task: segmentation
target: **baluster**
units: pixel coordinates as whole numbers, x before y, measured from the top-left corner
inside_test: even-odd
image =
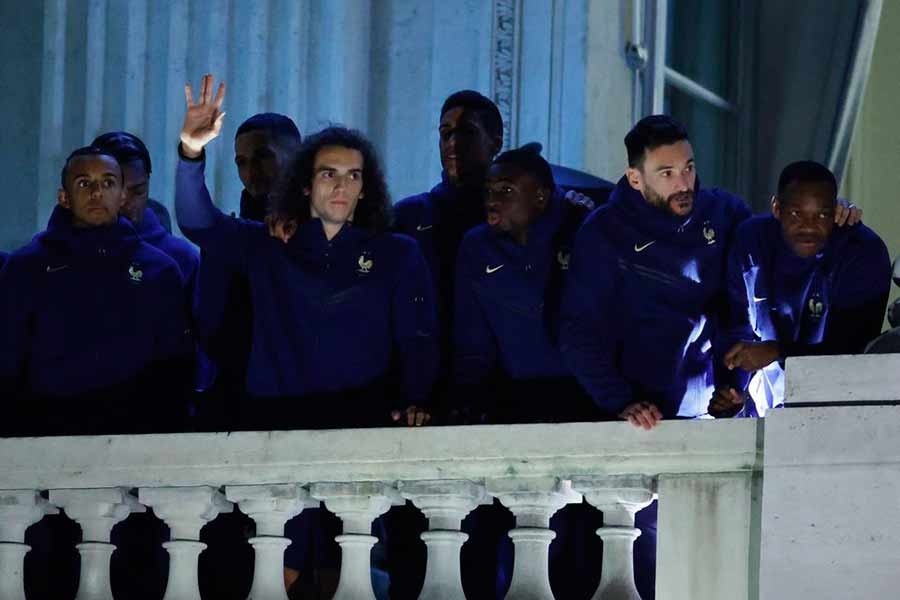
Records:
[[[82,531],[82,542],[77,547],[81,559],[79,585],[76,600],[113,600],[110,579],[110,559],[116,548],[110,541],[110,535],[113,527],[134,512],[145,512],[145,508],[125,488],[104,488],[102,489],[70,489],[50,490],[50,501],[55,505],[64,509],[67,516],[78,523]]]
[[[635,526],[635,514],[652,502],[655,486],[654,480],[648,476],[620,476],[592,477],[577,477],[572,480],[573,488],[582,493],[587,501],[603,513],[604,526],[596,531],[603,541],[603,570],[600,584],[592,600],[641,600],[634,583],[633,552],[634,541],[642,533]]]
[[[170,556],[168,582],[163,600],[200,600],[198,574],[198,555],[206,548],[206,544],[199,542],[199,532],[205,523],[214,519],[221,513],[231,512],[233,506],[217,489],[207,486],[176,488],[140,488],[139,493],[140,502],[153,508],[155,514],[167,524],[170,529],[170,541],[163,544]]]
[[[249,540],[255,555],[253,583],[248,599],[257,600],[287,600],[283,575],[284,552],[291,542],[284,535],[285,523],[306,508],[318,507],[319,501],[310,498],[308,493],[298,484],[275,485],[226,486],[226,496],[229,501],[237,503],[242,511],[255,521],[257,535]]]
[[[567,504],[581,501],[581,495],[573,491],[569,482],[561,481],[556,478],[512,478],[487,481],[487,491],[498,499],[516,516],[516,528],[508,532],[515,546],[515,555],[512,582],[506,598],[510,600],[553,600],[549,579],[549,547],[556,534],[549,528],[550,518],[554,513]]]
[[[483,486],[467,481],[436,481],[401,482],[398,487],[403,497],[412,501],[428,519],[429,531],[422,533],[421,538],[426,544],[428,554],[425,581],[418,600],[465,600],[461,581],[460,560],[460,549],[469,536],[460,531],[462,520],[478,505],[490,501]]]
[[[341,519],[343,524],[343,534],[336,538],[342,553],[341,571],[337,590],[332,600],[375,600],[371,579],[371,549],[378,540],[371,533],[372,524],[375,519],[389,510],[392,505],[402,505],[404,502],[397,491],[385,483],[375,482],[358,482],[356,483],[317,483],[312,485],[310,492],[313,497],[324,501],[327,508]]]
[[[1,490],[0,495],[0,600],[25,600],[24,585],[24,557],[31,548],[24,543],[27,528],[42,519],[45,514],[55,514],[59,512],[34,490]]]

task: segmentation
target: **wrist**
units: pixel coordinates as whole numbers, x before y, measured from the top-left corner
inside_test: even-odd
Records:
[[[179,154],[185,158],[195,160],[200,158],[203,154],[204,147],[202,145],[198,146],[186,143],[182,140],[179,145]]]

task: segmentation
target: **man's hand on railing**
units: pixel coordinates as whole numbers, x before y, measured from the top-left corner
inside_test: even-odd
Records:
[[[636,402],[627,406],[620,414],[620,418],[627,420],[633,425],[648,430],[653,429],[662,419],[662,415],[658,408],[654,404],[647,402]]]
[[[225,95],[225,82],[220,82],[214,99],[213,90],[214,78],[212,74],[207,74],[202,77],[199,102],[194,103],[191,84],[185,84],[186,111],[180,137],[182,153],[189,158],[196,158],[200,156],[205,146],[220,134],[225,113],[220,111]]]
[[[777,342],[773,341],[757,342],[745,341],[736,343],[724,356],[724,364],[730,370],[737,368],[750,372],[759,370],[778,360],[780,353],[780,349]]]
[[[740,411],[744,407],[746,396],[745,394],[731,387],[719,387],[715,391],[707,412],[715,418],[725,418],[732,417]]]
[[[395,410],[391,414],[393,422],[400,424],[404,424],[411,427],[417,427],[427,425],[431,422],[431,414],[422,408],[411,404],[405,411]]]

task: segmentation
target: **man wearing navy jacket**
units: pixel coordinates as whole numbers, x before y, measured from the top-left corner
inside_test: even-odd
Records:
[[[753,217],[738,228],[729,262],[728,283],[731,317],[729,339],[736,342],[723,357],[727,367],[735,370],[739,384],[718,389],[710,413],[727,414],[745,406],[745,386],[751,373],[746,414],[763,416],[767,410],[784,404],[784,360],[790,356],[862,353],[868,342],[879,335],[890,287],[891,267],[886,245],[871,229],[861,224],[846,228],[834,228],[834,216],[837,199],[837,181],[826,166],[807,160],[789,164],[780,175],[777,194],[772,200],[772,215]]]
[[[122,170],[114,157],[98,149],[89,147],[74,151],[64,164],[57,208],[46,231],[11,256],[0,277],[0,305],[7,322],[0,335],[0,398],[28,406],[28,423],[6,421],[11,427],[42,434],[88,434],[178,430],[183,423],[182,406],[190,373],[191,345],[178,266],[167,256],[141,240],[128,220],[118,216],[124,197]]]
[[[607,417],[627,419],[633,424],[650,430],[664,417],[695,417],[705,414],[714,389],[712,350],[716,321],[724,306],[723,295],[726,252],[738,224],[750,216],[750,211],[739,198],[722,190],[698,188],[693,153],[686,130],[671,117],[659,115],[643,119],[625,136],[629,167],[608,201],[588,218],[577,237],[563,303],[561,346],[567,363]]]
[[[565,365],[558,349],[559,308],[563,281],[568,269],[575,232],[588,212],[584,207],[567,202],[555,185],[550,167],[538,153],[527,150],[512,150],[497,156],[487,175],[486,222],[470,230],[462,240],[456,269],[453,372],[455,384],[476,392],[464,394],[471,400],[475,396],[485,401],[480,408],[489,422],[556,422],[591,419],[586,403],[577,402],[586,396]],[[560,400],[549,405],[546,400],[550,395]]]
[[[296,428],[325,425],[376,424],[368,420],[378,413],[378,420],[389,424],[392,406],[350,400],[380,390],[390,370],[392,353],[399,357],[404,407],[422,407],[429,397],[436,361],[431,283],[421,253],[412,239],[387,233],[388,198],[381,171],[371,147],[359,134],[339,128],[328,128],[306,143],[291,168],[285,189],[277,199],[283,213],[299,221],[297,231],[287,244],[269,236],[263,224],[226,217],[212,203],[203,178],[203,147],[219,134],[222,115],[218,109],[224,96],[224,84],[212,97],[212,75],[203,78],[200,103],[194,104],[188,88],[188,109],[181,135],[180,159],[176,173],[176,214],[182,230],[209,255],[222,260],[249,279],[253,303],[253,343],[247,375],[247,391],[257,399],[245,417],[254,421],[263,412],[276,419],[269,427]],[[318,406],[300,399],[334,394],[331,406]],[[347,404],[336,406],[339,397],[347,397]]]

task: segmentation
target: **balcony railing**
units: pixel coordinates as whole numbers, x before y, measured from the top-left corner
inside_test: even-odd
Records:
[[[496,497],[516,517],[516,528],[509,532],[516,552],[509,600],[551,600],[547,554],[553,534],[549,528],[550,515],[567,504],[584,500],[604,512],[602,574],[595,600],[638,600],[633,580],[631,552],[636,533],[633,515],[659,495],[657,597],[663,599],[738,600],[759,598],[764,420],[668,421],[649,433],[625,423],[450,427],[350,430],[0,439],[0,599],[23,600],[23,560],[29,548],[24,542],[25,529],[58,508],[82,527],[80,599],[110,599],[111,528],[131,513],[149,509],[171,529],[171,539],[164,544],[170,563],[165,600],[200,599],[197,575],[201,528],[222,513],[239,509],[256,522],[256,536],[248,540],[255,553],[252,600],[285,600],[282,557],[289,542],[284,536],[285,523],[306,508],[321,503],[343,521],[343,535],[338,537],[343,557],[336,600],[373,600],[370,575],[371,523],[392,506],[410,501],[428,518],[429,530],[422,535],[429,555],[421,599],[464,600],[458,555],[466,537],[460,530],[461,520],[478,505]]]

